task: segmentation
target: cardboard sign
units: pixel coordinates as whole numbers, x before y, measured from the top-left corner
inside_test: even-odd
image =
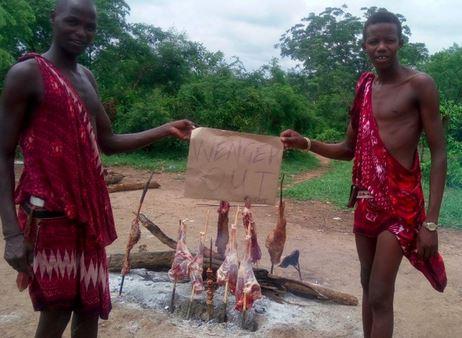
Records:
[[[252,203],[275,204],[278,187],[278,182],[283,152],[283,146],[279,137],[274,137],[250,134],[207,128],[197,128],[192,133],[190,143],[185,186],[185,197],[201,199],[226,200],[226,201],[243,202],[245,197],[249,197]]]

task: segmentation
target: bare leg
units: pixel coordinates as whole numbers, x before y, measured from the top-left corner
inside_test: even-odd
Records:
[[[378,236],[375,256],[370,277],[369,288],[369,305],[372,311],[373,321],[371,337],[375,338],[384,337],[392,337],[393,333],[393,302],[396,276],[403,256],[402,250],[395,236],[388,231],[384,231]]]
[[[72,320],[71,333],[72,338],[96,338],[98,331],[98,323],[99,315],[91,315],[78,312],[74,312]]]
[[[370,276],[374,259],[376,248],[377,239],[363,236],[357,234],[355,237],[357,250],[361,268],[361,284],[363,289],[362,308],[362,313],[363,327],[364,337],[367,338],[371,337],[372,323],[372,312],[369,305],[369,286]]]
[[[70,319],[71,311],[42,311],[40,314],[39,324],[38,325],[35,336],[37,338],[61,338],[64,331]]]

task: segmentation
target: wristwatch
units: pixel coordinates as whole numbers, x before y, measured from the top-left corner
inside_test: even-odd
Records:
[[[439,225],[433,222],[423,222],[422,224],[427,230],[432,231],[432,232],[437,230],[439,226]]]

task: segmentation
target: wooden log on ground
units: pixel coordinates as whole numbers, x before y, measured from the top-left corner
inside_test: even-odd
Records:
[[[175,251],[165,251],[163,252],[135,252],[131,254],[131,269],[144,268],[148,270],[157,271],[165,271],[170,269],[174,257]],[[108,261],[108,268],[110,272],[120,272],[121,270],[124,258],[124,254],[110,254]]]
[[[144,182],[136,182],[132,183],[122,183],[109,185],[107,188],[108,188],[109,193],[119,192],[126,191],[141,190],[143,189],[146,183]],[[149,185],[149,189],[155,189],[160,188],[160,184],[159,183],[155,181],[151,181]]]
[[[269,274],[268,279],[274,283],[280,285],[288,291],[296,295],[304,297],[310,295],[315,298],[319,300],[331,300],[339,304],[345,305],[358,306],[358,299],[352,295],[334,290],[317,284],[295,280],[274,275]]]
[[[176,248],[177,242],[169,237],[153,222],[149,219],[143,214],[139,214],[139,219],[142,225],[156,237],[164,244],[170,248],[175,250]]]
[[[125,176],[122,174],[115,172],[111,171],[107,171],[104,175],[104,179],[107,185],[111,185],[120,183]]]

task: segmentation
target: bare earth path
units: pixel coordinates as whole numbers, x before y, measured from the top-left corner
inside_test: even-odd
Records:
[[[353,294],[360,298],[359,269],[354,243],[354,238],[351,233],[352,213],[348,211],[339,211],[327,204],[316,202],[301,202],[287,200],[288,239],[286,253],[296,248],[301,250],[301,263],[304,279],[318,282],[330,287]],[[449,281],[446,291],[442,295],[433,290],[425,278],[404,259],[397,280],[395,307],[395,337],[462,337],[462,244],[462,232],[444,228],[440,232],[440,247],[445,260]],[[163,312],[142,309],[119,300],[113,295],[114,307],[109,320],[100,322],[100,337],[187,337],[222,336],[211,328],[206,328],[173,318]],[[175,237],[179,218],[192,218],[188,240],[193,247],[201,230],[207,208],[195,206],[199,201],[182,198],[183,176],[176,174],[159,174],[154,177],[161,185],[160,189],[150,191],[147,196],[143,212],[158,223],[169,236]],[[33,337],[38,316],[31,308],[27,292],[19,294],[15,285],[15,272],[0,259],[0,271],[2,278],[0,286],[0,327],[1,337]],[[306,325],[298,327],[277,326],[265,337],[345,337],[358,336],[360,331],[360,307],[349,307],[333,305],[324,305],[332,310],[313,318],[307,318]],[[140,191],[110,194],[120,238],[107,249],[109,253],[122,252],[126,242],[133,211],[136,207]],[[272,207],[254,209],[263,255],[262,266],[269,266],[268,255],[264,246],[264,240],[276,221],[276,209]],[[167,249],[143,229],[140,245],[146,245],[148,250],[163,250]],[[128,168],[115,168],[129,177],[145,179],[149,173]],[[296,271],[276,269],[276,273],[296,278]],[[325,330],[317,331],[309,324],[314,321],[323,323]],[[258,332],[254,334],[233,331],[232,335],[247,336],[261,336]],[[347,315],[348,320],[339,321],[338,312]],[[0,251],[4,251],[4,242],[0,241]],[[213,216],[216,208],[210,210]],[[336,327],[334,334],[330,327]],[[213,237],[216,230],[212,228]],[[69,332],[64,336],[69,337]]]

